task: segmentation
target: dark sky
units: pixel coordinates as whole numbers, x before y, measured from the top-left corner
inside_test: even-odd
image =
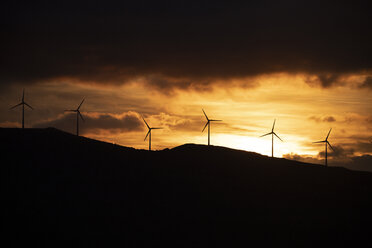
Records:
[[[160,75],[166,78],[180,79],[175,84],[182,88],[191,81],[203,83],[211,79],[222,78],[236,78],[277,72],[302,73],[317,76],[324,87],[330,87],[341,75],[359,73],[370,74],[372,67],[371,9],[367,1],[258,1],[252,2],[244,1],[235,3],[219,1],[139,1],[114,3],[109,1],[100,2],[90,1],[14,1],[1,4],[1,26],[2,30],[0,80],[2,84],[38,82],[58,78],[69,78],[78,80],[120,84],[139,76]],[[165,80],[152,80],[160,87],[169,87],[174,85]]]

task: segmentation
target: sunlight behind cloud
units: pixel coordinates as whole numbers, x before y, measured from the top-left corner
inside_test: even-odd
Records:
[[[60,117],[64,109],[72,108],[80,102],[82,97],[87,98],[81,112],[88,116],[111,116],[119,119],[128,113],[139,118],[142,114],[151,125],[165,127],[153,134],[153,149],[171,148],[186,143],[207,144],[207,132],[201,132],[206,120],[202,112],[203,108],[211,119],[220,119],[224,121],[211,124],[211,144],[252,151],[271,156],[271,136],[259,138],[259,136],[270,132],[275,118],[276,120],[275,132],[285,141],[274,140],[274,155],[279,158],[284,154],[304,154],[315,157],[323,148],[311,143],[324,138],[330,127],[334,128],[330,137],[334,146],[340,145],[348,149],[358,145],[363,145],[372,134],[371,124],[372,116],[371,93],[356,87],[341,86],[325,89],[306,84],[304,75],[292,75],[280,73],[236,80],[227,87],[217,87],[224,84],[222,79],[214,88],[207,91],[187,90],[176,90],[170,95],[149,87],[139,81],[133,81],[124,85],[105,87],[97,85],[50,82],[43,84],[38,84],[26,89],[27,98],[36,110],[26,112],[27,125],[34,126],[44,120],[52,123]],[[86,132],[86,136],[146,150],[149,144],[143,140],[146,134],[145,124],[142,132],[123,127],[121,132],[113,132],[110,127],[119,128],[113,124],[97,123],[98,127],[93,123],[81,123],[81,129],[84,133],[88,128],[95,131]],[[2,96],[1,122],[3,126],[19,122],[19,111],[9,111],[6,104],[16,102],[21,92],[15,86],[8,94]],[[74,133],[74,122],[68,122],[65,131]],[[246,79],[249,85],[256,85],[256,87],[242,87]],[[348,78],[358,83],[361,77]],[[355,147],[355,154],[361,154]]]

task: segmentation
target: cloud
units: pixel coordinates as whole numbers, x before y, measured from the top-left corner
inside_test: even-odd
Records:
[[[355,151],[354,148],[344,148],[343,146],[339,145],[337,146],[332,146],[334,149],[335,150],[331,149],[328,148],[328,157],[338,159],[343,159],[348,158],[354,155]],[[325,157],[325,151],[321,151],[323,152],[319,152],[318,157],[322,158]]]
[[[21,128],[21,123],[17,122],[13,122],[5,121],[0,123],[0,127],[5,128],[15,128],[13,127]]]
[[[316,75],[308,76],[305,80],[306,83],[312,86],[320,86],[324,88],[329,88],[335,85],[339,85],[343,83],[342,76],[342,74],[338,73],[324,73]]]
[[[289,153],[291,154],[283,154],[283,158],[291,160],[294,160],[302,162],[315,164],[319,164],[323,163],[322,160],[321,160],[314,156],[306,155],[301,155],[293,153]]]
[[[355,144],[351,144],[351,146],[349,145],[332,145],[333,149],[332,149],[328,147],[328,153],[327,151],[328,158],[334,162],[340,163],[344,163],[345,161],[349,161],[350,159],[351,158],[355,156]],[[303,162],[319,164],[324,164],[325,152],[324,150],[315,155],[301,155],[293,153],[283,155],[284,158],[295,160]]]
[[[331,116],[320,117],[316,116],[310,116],[308,119],[312,120],[316,122],[334,122],[336,121],[335,117]]]
[[[352,157],[354,156],[355,152],[354,148],[344,148],[343,146],[339,145],[337,146],[331,146],[335,149],[333,150],[328,147],[328,159],[330,159],[339,163],[346,161],[347,161]],[[301,155],[292,153],[283,155],[284,158],[295,160],[303,162],[319,164],[323,164],[324,162],[325,155],[325,151],[321,151],[316,155],[315,156],[309,155]]]
[[[372,77],[370,76],[368,77],[367,77],[363,83],[358,87],[362,88],[366,88],[372,90]]]
[[[371,42],[370,19],[369,6],[359,0],[351,5],[338,1],[288,1],[273,1],[243,1],[239,2],[223,1],[180,1],[171,2],[161,1],[112,3],[108,2],[89,1],[89,7],[86,3],[68,1],[58,4],[54,2],[9,3],[2,7],[4,14],[0,17],[4,39],[1,40],[2,54],[0,61],[0,84],[10,84],[15,82],[26,83],[35,83],[53,80],[105,84],[122,84],[143,78],[145,83],[160,90],[165,91],[175,88],[201,90],[221,79],[243,78],[253,76],[281,72],[315,75],[315,80],[323,87],[330,87],[339,84],[343,74],[372,72]]]
[[[86,113],[82,112],[85,121],[80,121],[80,132],[83,134],[88,134],[97,132],[102,133],[108,133],[113,134],[122,132],[126,132],[139,131],[144,130],[144,125],[138,114],[131,111],[117,115],[106,113]],[[65,113],[65,114],[60,115],[55,119],[40,122],[34,125],[34,127],[54,127],[63,130],[76,133],[76,114]]]
[[[361,114],[353,113],[346,113],[344,117],[343,116],[343,120],[346,124],[357,123],[362,127],[370,128],[372,125],[372,115]]]
[[[336,145],[333,146],[334,150],[328,148],[328,162],[330,166],[338,166],[343,167],[354,170],[368,171],[372,172],[372,143],[369,142],[367,137],[361,137],[362,141],[350,144]],[[317,164],[324,164],[325,151],[321,151],[316,155],[301,155],[293,153],[283,155],[284,158],[303,162]]]
[[[372,172],[372,156],[370,155],[362,155],[364,156],[359,156],[353,157],[349,163],[344,163],[344,167],[355,170],[368,171]]]
[[[200,117],[196,117],[190,116],[187,117],[179,115],[172,115],[162,112],[158,114],[152,114],[145,118],[151,127],[152,126],[162,127],[168,129],[172,131],[193,131],[200,130],[201,132],[202,125],[200,121]]]
[[[351,156],[350,158],[343,160],[335,160],[331,158],[330,157],[329,164],[330,166],[334,166],[343,167],[353,170],[366,171],[372,172],[372,156],[370,155],[364,155],[360,156]],[[324,164],[324,159],[312,156],[305,155],[291,154],[286,154],[282,156],[287,159],[294,160],[302,162],[317,164]]]
[[[361,153],[368,153],[372,154],[372,138],[371,136],[368,140],[367,137],[365,141],[360,141],[355,144],[355,146],[358,152]]]

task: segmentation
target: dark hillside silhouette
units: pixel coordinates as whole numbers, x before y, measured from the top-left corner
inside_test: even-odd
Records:
[[[369,241],[372,209],[372,174],[269,157],[249,152],[220,147],[190,144],[160,151],[136,150],[69,134],[52,128],[42,129],[10,129],[0,128],[1,168],[2,223],[3,227],[2,242],[11,241],[12,246],[63,247],[231,247],[340,247],[344,246],[357,247]]]

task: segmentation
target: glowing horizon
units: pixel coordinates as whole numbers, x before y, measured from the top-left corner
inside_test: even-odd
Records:
[[[211,123],[211,145],[222,146],[249,151],[271,156],[271,136],[259,137],[271,131],[272,123],[276,118],[275,132],[284,140],[274,139],[274,157],[286,157],[290,154],[321,159],[323,147],[312,143],[324,138],[330,127],[334,128],[329,138],[333,146],[339,147],[353,155],[372,154],[366,141],[372,136],[372,130],[368,124],[372,120],[371,116],[372,108],[369,103],[372,99],[370,92],[361,89],[357,86],[363,81],[363,76],[351,76],[347,78],[351,83],[345,86],[334,87],[325,89],[307,84],[304,75],[275,74],[236,80],[232,87],[220,87],[221,82],[207,91],[189,90],[174,90],[170,95],[147,86],[140,82],[134,82],[120,86],[103,87],[99,85],[53,82],[33,85],[26,89],[27,100],[34,106],[35,110],[26,112],[26,126],[40,127],[53,126],[75,134],[74,118],[61,110],[75,105],[83,97],[87,98],[80,112],[89,120],[80,125],[81,135],[139,149],[148,149],[148,142],[143,140],[146,134],[145,125],[139,115],[143,115],[151,126],[160,126],[166,128],[153,133],[152,146],[154,150],[169,148],[188,143],[207,144],[207,132],[201,132],[206,120],[202,112],[203,107],[210,118],[224,120],[219,123]],[[19,88],[13,87],[10,94],[2,98],[3,105],[1,126],[17,126],[20,120],[18,111],[8,111],[6,107],[16,102],[19,95]],[[248,88],[242,87],[246,81],[257,86]],[[366,146],[365,150],[357,150],[362,145]]]

